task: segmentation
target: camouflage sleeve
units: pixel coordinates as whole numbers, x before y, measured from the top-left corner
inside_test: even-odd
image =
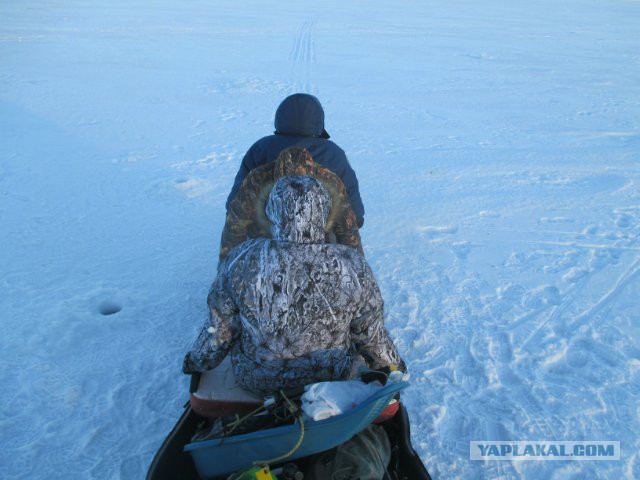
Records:
[[[394,364],[404,370],[404,364],[384,325],[383,300],[370,267],[364,261],[364,268],[361,275],[362,293],[361,306],[350,327],[352,339],[358,352],[363,356],[370,368],[377,369],[383,368]]]
[[[209,311],[209,315],[192,348],[185,356],[183,364],[183,373],[201,372],[213,369],[223,360],[233,345],[239,340],[241,329],[238,310],[233,300],[226,290],[226,269],[220,269],[217,279],[212,286],[207,299]]]
[[[364,256],[363,249],[355,214],[347,197],[344,186],[340,184],[340,188],[337,190],[335,199],[338,201],[340,210],[336,218],[334,229],[337,243],[354,247]]]
[[[224,260],[228,254],[234,247],[247,239],[250,225],[255,221],[256,215],[256,207],[257,195],[254,186],[254,175],[250,174],[244,180],[237,194],[230,202],[221,238],[221,242],[219,256],[219,261]]]

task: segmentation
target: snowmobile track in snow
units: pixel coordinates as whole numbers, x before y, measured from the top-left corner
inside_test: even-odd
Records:
[[[300,28],[295,38],[289,57],[291,64],[291,77],[295,84],[295,88],[299,91],[307,93],[314,93],[317,89],[315,85],[311,80],[311,64],[316,62],[315,34],[316,20],[306,20]]]

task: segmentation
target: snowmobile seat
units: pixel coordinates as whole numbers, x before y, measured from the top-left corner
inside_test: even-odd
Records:
[[[248,413],[254,410],[263,403],[263,399],[242,388],[236,381],[229,357],[226,357],[217,368],[203,373],[197,377],[198,382],[195,389],[190,395],[190,403],[193,411],[202,416],[209,418]]]
[[[227,356],[219,366],[194,377],[194,382],[190,396],[190,405],[194,412],[204,417],[209,418],[247,414],[253,411],[263,403],[263,399],[242,388],[236,381],[229,358]],[[393,417],[399,409],[399,401],[393,398],[373,423],[381,423]]]

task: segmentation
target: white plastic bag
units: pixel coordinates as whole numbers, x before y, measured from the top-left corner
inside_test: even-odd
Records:
[[[305,393],[301,396],[303,410],[306,415],[316,421],[325,419],[345,412],[354,408],[363,401],[378,391],[382,386],[376,382],[366,384],[359,380],[351,380],[347,381],[321,382],[305,386]]]

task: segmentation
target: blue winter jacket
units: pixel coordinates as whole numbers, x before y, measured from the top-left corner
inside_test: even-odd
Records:
[[[365,210],[360,196],[358,182],[354,171],[350,165],[343,150],[334,143],[328,139],[328,135],[324,129],[324,111],[318,99],[312,95],[304,94],[295,94],[286,98],[277,109],[275,119],[276,134],[264,137],[252,145],[245,155],[235,179],[234,184],[226,203],[227,209],[247,174],[253,169],[261,165],[275,160],[283,149],[294,146],[306,148],[310,153],[315,162],[337,174],[343,182],[350,200],[359,228],[363,226]]]

